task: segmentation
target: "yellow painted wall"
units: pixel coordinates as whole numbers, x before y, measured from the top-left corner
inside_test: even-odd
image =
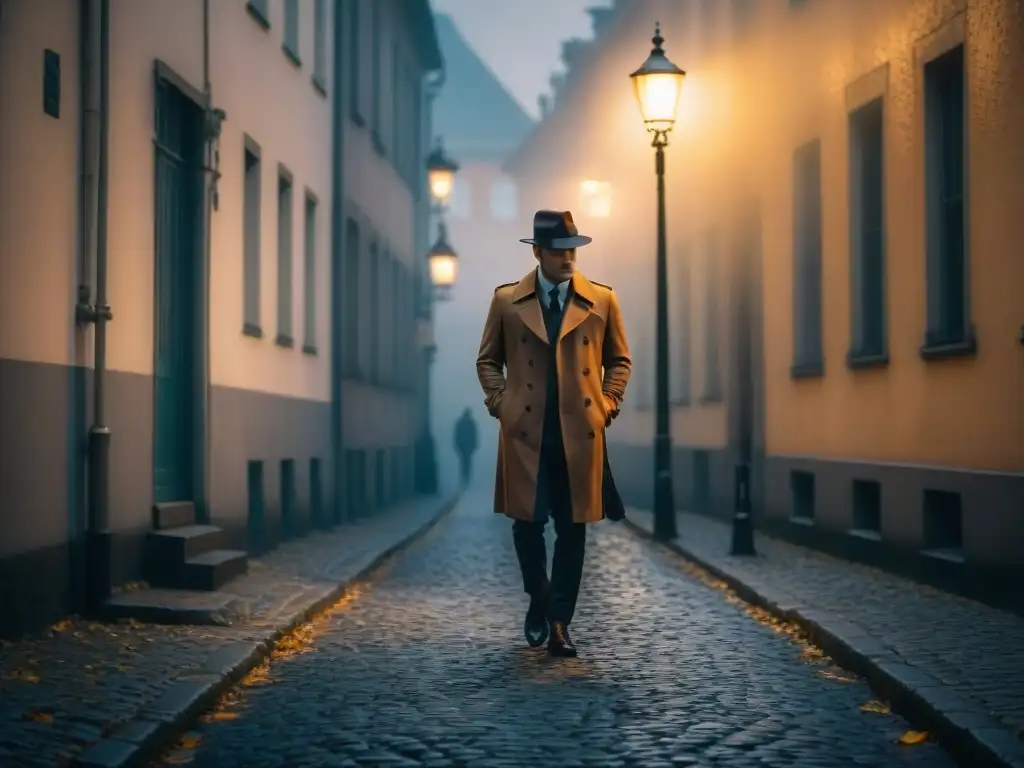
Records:
[[[762,3],[762,16],[752,34],[765,37],[739,68],[762,95],[756,101],[761,117],[743,137],[762,161],[758,173],[763,209],[768,452],[1008,470],[1024,470],[1024,350],[1016,340],[1024,314],[1024,262],[1019,255],[1024,205],[1024,100],[1024,11],[1011,0],[889,0],[885,2],[809,2],[790,10],[786,3]],[[964,40],[968,88],[968,178],[971,309],[979,343],[977,358],[926,362],[918,355],[925,331],[925,256],[922,80],[924,62]],[[885,93],[887,287],[890,363],[884,370],[850,371],[843,363],[850,341],[847,110]],[[822,141],[825,378],[793,381],[787,373],[792,360],[792,208],[791,153],[799,144],[816,137]]]
[[[0,86],[4,107],[0,109],[0,301],[0,358],[67,365],[75,360],[73,322],[77,280],[78,236],[78,61],[77,4],[69,0],[21,0],[5,3],[0,28]],[[62,96],[60,120],[42,112],[42,50],[51,49],[61,56]]]

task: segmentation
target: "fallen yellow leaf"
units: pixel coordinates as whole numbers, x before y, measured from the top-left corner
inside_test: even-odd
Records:
[[[50,628],[52,632],[58,633],[63,632],[70,628],[73,625],[70,619],[66,618],[56,623]]]
[[[825,669],[818,672],[825,678],[838,682],[847,683],[853,683],[858,682],[857,678],[844,674],[840,672],[836,672],[831,670]]]
[[[238,718],[239,714],[235,712],[223,711],[217,711],[206,715],[202,718],[204,722],[217,722],[234,720]]]
[[[860,711],[868,713],[882,714],[885,715],[892,713],[889,705],[879,701],[871,700],[859,706]]]
[[[51,712],[40,710],[25,712],[24,719],[32,722],[39,723],[48,724],[53,722],[54,718],[53,714]]]
[[[897,743],[904,745],[917,745],[926,742],[929,738],[929,733],[924,731],[907,730],[900,738]]]
[[[192,734],[185,734],[178,743],[178,748],[189,750],[196,749],[200,744],[202,740],[200,736]]]

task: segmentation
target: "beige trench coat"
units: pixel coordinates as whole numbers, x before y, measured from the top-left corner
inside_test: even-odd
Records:
[[[517,282],[496,288],[482,334],[477,364],[478,377],[485,395],[486,408],[500,423],[494,511],[519,520],[534,519],[550,347],[536,288],[536,269]],[[574,522],[585,523],[602,520],[602,484],[605,463],[603,431],[617,413],[630,376],[631,362],[618,300],[610,287],[589,281],[578,271],[572,280],[556,350],[561,428],[565,447]]]

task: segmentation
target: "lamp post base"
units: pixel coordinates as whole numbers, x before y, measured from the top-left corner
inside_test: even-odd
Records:
[[[653,533],[656,540],[665,541],[675,539],[677,535],[677,528],[671,467],[671,440],[669,436],[660,435],[655,437],[654,446],[655,468],[654,501],[654,518]]]
[[[732,523],[732,530],[730,554],[734,556],[751,556],[756,555],[754,544],[752,523],[750,515],[750,466],[745,463],[739,463],[735,469],[734,487],[735,497],[735,508]]]

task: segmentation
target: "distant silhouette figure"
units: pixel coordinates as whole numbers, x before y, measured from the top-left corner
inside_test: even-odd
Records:
[[[454,437],[454,446],[460,460],[462,482],[464,487],[468,485],[471,479],[472,467],[472,458],[478,447],[478,430],[470,408],[466,408],[455,424]]]

